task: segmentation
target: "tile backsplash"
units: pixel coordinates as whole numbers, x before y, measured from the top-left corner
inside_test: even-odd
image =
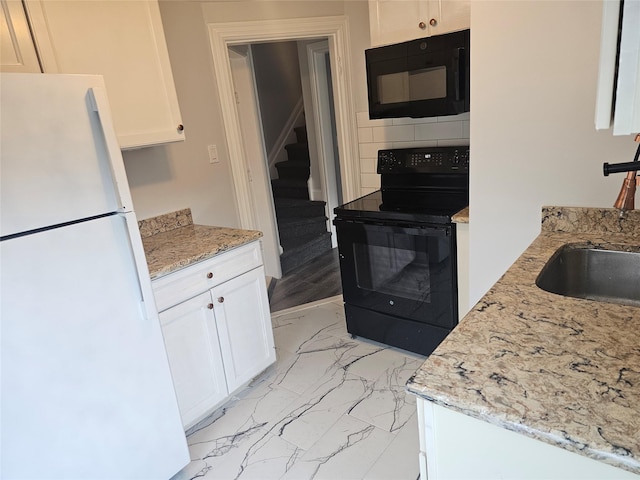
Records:
[[[406,148],[428,146],[453,146],[469,144],[469,113],[451,116],[413,119],[405,118],[370,120],[368,111],[357,113],[358,137],[361,184],[361,194],[365,195],[380,188],[380,179],[376,171],[377,153],[379,149],[396,148]]]

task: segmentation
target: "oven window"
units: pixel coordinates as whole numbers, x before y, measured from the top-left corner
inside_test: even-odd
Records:
[[[438,67],[421,69],[408,72],[400,72],[391,74],[381,75],[377,77],[379,102],[382,104],[388,104],[412,101],[426,100],[446,98],[446,66],[440,66]]]
[[[416,236],[403,234],[374,232],[368,231],[368,243],[353,243],[353,249],[357,287],[362,290],[391,295],[395,297],[418,301],[431,304],[433,291],[432,278],[438,278],[441,269],[448,263],[449,255],[449,247],[445,240],[435,237]]]

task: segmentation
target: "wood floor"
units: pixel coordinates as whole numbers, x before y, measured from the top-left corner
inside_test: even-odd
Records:
[[[296,306],[334,296],[342,293],[338,254],[337,247],[299,267],[280,279],[275,280],[275,287],[269,289],[270,309],[272,313]]]

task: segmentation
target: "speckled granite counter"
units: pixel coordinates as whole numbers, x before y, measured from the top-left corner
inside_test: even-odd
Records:
[[[562,244],[578,242],[640,246],[640,211],[632,211],[621,221],[616,210],[544,207],[541,234],[426,361],[406,385],[409,391],[439,405],[618,467],[640,474],[640,307],[627,306],[559,296],[539,289],[534,283],[537,275],[548,259]]]
[[[262,233],[257,231],[197,225],[193,225],[190,209],[180,211],[140,221],[139,225],[148,266],[152,280],[182,268],[212,257],[220,253],[256,240],[262,237]]]
[[[468,206],[462,210],[454,215],[452,217],[452,221],[455,223],[469,223],[469,208]]]

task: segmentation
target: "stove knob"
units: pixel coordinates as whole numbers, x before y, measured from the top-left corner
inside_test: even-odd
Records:
[[[378,164],[380,169],[383,170],[389,165],[389,160],[388,156],[384,154],[380,154]]]

